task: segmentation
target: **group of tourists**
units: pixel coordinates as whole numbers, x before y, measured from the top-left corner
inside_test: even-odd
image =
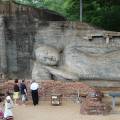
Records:
[[[18,79],[15,79],[13,88],[14,92],[13,93],[13,98],[11,95],[8,90],[6,93],[5,102],[4,111],[3,113],[1,108],[0,111],[0,117],[4,119],[5,120],[13,120],[13,114],[12,110],[14,105],[19,105],[18,101],[22,100],[21,101],[23,102],[21,103],[25,105],[25,103],[28,99],[28,95],[27,88],[25,82],[25,80],[21,80],[21,81],[20,83]],[[38,105],[39,99],[38,91],[39,87],[38,83],[34,80],[32,80],[30,87],[32,99],[33,100],[33,104],[34,106]]]
[[[19,100],[21,96],[21,99],[24,105],[25,101],[29,100],[28,99],[27,92],[27,88],[25,82],[25,80],[22,80],[20,84],[18,81],[18,79],[15,80],[14,88],[13,99],[15,104],[17,104],[17,100]],[[39,100],[38,91],[39,87],[38,83],[34,80],[32,80],[30,87],[32,99],[33,101],[33,105],[36,106],[37,105]]]
[[[27,100],[27,88],[24,82],[24,80],[22,80],[20,84],[18,81],[18,79],[16,79],[14,84],[14,88],[12,89],[14,89],[13,96],[14,104],[17,105],[17,102],[20,98],[20,96],[23,103]]]

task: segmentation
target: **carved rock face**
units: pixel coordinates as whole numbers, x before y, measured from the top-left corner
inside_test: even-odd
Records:
[[[79,77],[79,78],[88,79],[106,79],[110,80],[110,79],[114,80],[116,79],[120,79],[120,73],[119,75],[120,69],[120,49],[118,48],[113,47],[109,48],[100,48],[96,46],[97,47],[81,47],[80,45],[76,45],[66,48],[64,55],[65,53],[65,59],[64,64],[68,66],[69,66],[70,69],[80,76]]]
[[[51,75],[53,75],[62,79],[70,80],[89,79],[102,79],[113,80],[120,79],[120,73],[119,75],[120,69],[120,50],[119,48],[109,47],[111,48],[104,47],[106,48],[100,48],[96,46],[93,47],[93,46],[88,47],[84,46],[80,46],[78,43],[77,45],[73,45],[67,46],[64,50],[63,57],[62,55],[63,63],[57,67],[53,67],[60,61],[59,53],[57,49],[46,45],[42,45],[35,50],[37,62],[38,65],[40,63],[43,67],[41,68],[45,69],[42,71],[46,71]],[[40,71],[38,70],[40,69],[35,67],[36,70],[35,71]],[[37,77],[40,78],[40,79],[45,77]],[[48,78],[52,79],[53,78],[47,77]],[[46,75],[47,76],[48,76],[47,72]],[[34,69],[33,72],[34,73]]]
[[[58,50],[55,48],[45,45],[42,45],[38,47],[35,51],[35,53],[37,61],[45,65],[51,65],[49,66],[57,65],[57,64],[59,60],[60,59]]]
[[[44,66],[37,62],[35,62],[33,67],[32,74],[32,79],[37,80],[50,80],[51,78],[50,74],[49,74],[48,70],[44,69]]]
[[[44,29],[40,29],[36,36],[36,43],[40,45],[35,51],[37,65],[39,62],[42,66],[41,68],[48,72],[49,75],[50,73],[50,79],[61,80],[74,80],[76,81],[82,79],[91,80],[95,79],[96,80],[120,80],[120,42],[119,37],[116,33],[117,37],[110,37],[109,41],[109,43],[105,36],[106,32],[104,31],[94,29],[83,26],[85,28],[83,31],[83,28],[79,29],[72,29],[75,27],[67,27],[63,30],[59,29],[59,26],[52,23],[53,24],[49,24],[49,26]],[[60,53],[56,48],[56,47],[60,49]],[[93,34],[96,33],[92,37],[91,33]],[[43,77],[37,77],[41,79]],[[47,73],[45,71],[46,75],[47,77]],[[119,45],[118,47],[115,45]],[[35,68],[36,70],[39,68]],[[52,47],[54,46],[55,48]]]
[[[4,26],[3,25],[3,19],[0,15],[0,27]]]

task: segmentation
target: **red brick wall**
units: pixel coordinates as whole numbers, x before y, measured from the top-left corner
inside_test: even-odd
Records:
[[[41,100],[46,100],[50,99],[51,94],[57,93],[58,94],[62,94],[64,99],[71,99],[75,96],[77,96],[77,92],[79,89],[80,93],[84,94],[88,94],[86,93],[91,89],[95,89],[93,88],[88,85],[81,82],[67,82],[59,81],[47,80],[43,80],[45,81],[40,81],[39,84],[40,84],[39,95]],[[4,86],[5,90],[4,88],[5,91],[10,90],[8,91],[13,92],[14,81],[9,81],[5,83],[5,88]],[[30,89],[30,80],[26,80],[27,90],[28,88],[28,94],[29,98],[31,98]]]

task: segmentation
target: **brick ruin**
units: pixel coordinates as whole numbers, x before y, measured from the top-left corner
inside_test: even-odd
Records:
[[[49,101],[50,104],[51,102],[51,95],[57,94],[61,94],[62,96],[62,101],[71,101],[78,104],[78,103],[82,103],[80,105],[80,113],[86,115],[86,114],[91,115],[98,115],[103,114],[101,115],[106,115],[110,113],[112,109],[110,105],[105,102],[102,101],[104,94],[97,89],[81,82],[71,82],[47,80],[46,81],[42,80],[44,81],[39,82],[40,87],[41,85],[39,92],[39,100],[42,101]],[[14,81],[10,80],[10,81],[5,82],[2,87],[2,93],[5,93],[5,91],[9,91],[11,93],[11,97],[13,95],[13,91]],[[30,80],[26,80],[25,83],[27,87],[28,96],[28,100],[31,101],[31,95],[30,86],[31,82]],[[1,95],[2,95],[0,91],[0,100],[1,99],[4,99],[4,97],[2,98]]]
[[[92,89],[88,91],[88,95],[87,96],[82,103],[80,110],[81,114],[97,115],[101,114],[105,115],[109,113],[110,113],[110,112],[112,109],[110,105],[103,102],[102,100],[104,96],[104,94],[98,90],[96,89]]]
[[[51,94],[62,94],[63,101],[64,100],[73,100],[75,103],[75,97],[77,101],[78,91],[79,89],[79,93],[86,95],[87,95],[88,91],[92,89],[94,89],[94,88],[89,86],[89,85],[79,82],[68,82],[60,81],[48,80],[44,81],[44,80],[40,82],[39,83],[41,88],[39,92],[40,100],[49,100],[50,102],[51,98]],[[13,92],[14,81],[12,80],[9,81],[4,83],[3,85],[3,89],[4,93],[6,91],[10,91],[10,93],[14,93]],[[30,88],[31,81],[30,80],[26,80],[25,82],[27,87],[28,92],[28,96],[30,100],[31,99],[31,95]]]

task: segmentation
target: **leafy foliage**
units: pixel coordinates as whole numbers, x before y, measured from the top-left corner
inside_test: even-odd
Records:
[[[93,24],[105,29],[110,30],[120,31],[120,0],[83,0],[83,21]],[[79,20],[80,8],[80,0],[14,0],[17,2],[24,4],[33,6],[39,8],[39,7],[48,8],[48,9],[53,10],[60,13],[65,16],[66,16],[68,20],[77,21]]]
[[[120,9],[120,1],[118,0],[84,0],[84,21],[85,21],[94,25],[98,26],[107,30],[111,30],[120,31],[120,11],[119,13]]]
[[[68,19],[71,20],[79,20],[79,18],[80,12],[79,14],[80,8],[80,0],[65,0],[64,5],[63,3],[63,8],[65,12],[65,17],[66,15]]]

